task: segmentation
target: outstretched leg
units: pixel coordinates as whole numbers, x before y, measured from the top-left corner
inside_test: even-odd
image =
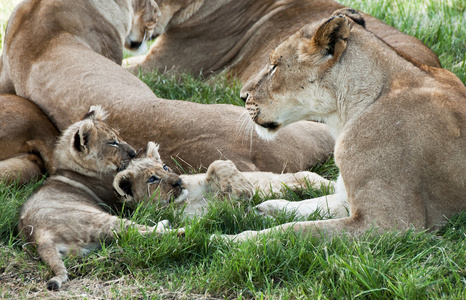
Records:
[[[279,212],[283,211],[295,213],[299,217],[306,218],[315,212],[318,211],[324,219],[333,218],[343,218],[348,216],[349,212],[346,202],[342,200],[339,194],[333,194],[325,196],[317,198],[300,201],[289,201],[282,199],[267,200],[255,207],[261,215],[270,215],[272,216]]]
[[[62,260],[61,255],[57,247],[51,239],[44,239],[37,242],[37,249],[39,256],[46,264],[50,266],[55,276],[50,279],[47,283],[47,289],[52,290],[59,290],[62,284],[68,280],[66,267]],[[70,250],[67,248],[62,249],[66,253]]]

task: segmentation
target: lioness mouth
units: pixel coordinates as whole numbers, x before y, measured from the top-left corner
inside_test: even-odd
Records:
[[[257,124],[271,131],[275,131],[279,129],[281,125],[279,123],[275,122],[269,122],[262,124]]]

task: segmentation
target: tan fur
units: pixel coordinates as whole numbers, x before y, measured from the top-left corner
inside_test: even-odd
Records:
[[[212,196],[231,197],[235,199],[248,200],[257,192],[265,196],[273,193],[279,196],[283,194],[285,184],[288,189],[298,191],[309,185],[319,187],[323,185],[331,187],[332,183],[316,174],[309,172],[302,172],[291,174],[275,174],[267,172],[240,172],[231,161],[220,160],[213,162],[205,173],[177,176],[163,163],[158,152],[158,146],[150,141],[146,151],[142,157],[132,160],[128,168],[117,175],[114,181],[114,188],[126,205],[133,208],[143,201],[152,201],[164,205],[172,203],[182,206],[184,215],[188,217],[201,216],[206,212],[209,205],[209,200]]]
[[[100,105],[110,112],[108,122],[112,127],[120,129],[121,137],[139,149],[145,146],[145,141],[156,140],[162,145],[161,153],[164,157],[173,158],[185,169],[207,166],[217,159],[231,159],[239,169],[245,171],[263,170],[277,172],[294,172],[307,169],[318,161],[326,158],[331,154],[334,142],[324,125],[308,122],[302,122],[284,131],[275,142],[267,143],[258,138],[244,108],[228,105],[203,105],[185,101],[158,99],[147,86],[116,63],[121,63],[124,39],[128,36],[132,22],[132,2],[128,0],[111,1],[83,0],[64,0],[60,1],[26,0],[17,7],[10,18],[5,37],[4,52],[1,59],[0,92],[10,92],[29,99],[38,105],[57,128],[63,130],[82,116],[91,105]],[[166,161],[172,168],[177,165],[171,160]],[[245,126],[236,128],[244,122]]]
[[[188,72],[196,76],[201,72],[206,76],[224,71],[237,76],[242,82],[246,82],[256,74],[267,61],[270,51],[303,26],[310,23],[319,24],[336,10],[345,7],[332,0],[294,0],[290,1],[276,0],[156,0],[161,10],[161,16],[157,23],[155,34],[159,35],[147,55],[127,59],[124,64],[133,74],[141,71],[145,73],[154,70],[165,71],[174,68],[182,72]],[[427,65],[439,67],[440,63],[437,56],[419,40],[407,35],[368,15],[364,15],[368,29],[391,45]]]
[[[48,289],[55,290],[60,288],[62,284],[67,281],[67,270],[60,256],[71,254],[85,254],[103,242],[113,240],[116,233],[134,225],[140,233],[163,232],[168,221],[164,221],[155,227],[150,227],[134,224],[130,221],[109,214],[110,209],[115,207],[116,203],[112,187],[113,179],[118,170],[127,165],[130,159],[136,155],[134,149],[123,141],[116,130],[111,128],[104,122],[105,114],[99,107],[93,107],[83,120],[73,124],[66,130],[60,138],[55,150],[54,171],[41,188],[25,202],[21,210],[18,228],[21,234],[28,242],[36,245],[38,254],[43,261],[51,267],[55,275],[47,284]]]
[[[34,103],[26,99],[12,95],[0,95],[0,181],[6,184],[16,183],[21,184],[39,178],[44,175],[46,170],[50,170],[52,165],[52,153],[56,138],[59,134],[57,129]]]
[[[428,67],[398,52],[353,21],[351,12],[339,11],[336,15],[319,26],[312,24],[303,28],[273,51],[270,62],[256,78],[243,87],[242,96],[247,98],[246,105],[257,125],[267,126],[262,130],[272,132],[299,120],[321,120],[328,124],[336,139],[335,160],[341,172],[335,195],[342,202],[348,201],[350,216],[341,219],[286,224],[275,228],[282,231],[288,228],[317,236],[341,234],[345,232],[354,236],[374,227],[381,230],[436,229],[455,213],[466,210],[464,175],[466,171],[466,139],[464,135],[466,128],[466,88],[458,78],[447,70]],[[269,232],[269,229],[258,232],[245,232],[236,236],[224,236],[224,238],[241,240]]]

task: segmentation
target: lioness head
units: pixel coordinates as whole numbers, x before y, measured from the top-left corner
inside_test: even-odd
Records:
[[[105,111],[99,106],[92,106],[89,111],[81,121],[74,123],[65,130],[58,142],[54,152],[55,163],[54,166],[54,171],[61,170],[67,170],[88,176],[95,177],[104,174],[116,174],[118,170],[122,170],[128,165],[130,160],[135,157],[136,153],[132,147],[123,141],[116,130],[111,128],[105,121],[106,115]]]
[[[141,156],[131,161],[127,169],[117,174],[114,180],[113,185],[115,190],[121,199],[130,207],[134,208],[142,201],[151,201],[158,202],[164,205],[173,202],[177,203],[184,200],[187,195],[187,191],[183,186],[181,178],[170,170],[162,161],[158,152],[158,145],[152,142],[149,142],[145,151]]]
[[[257,131],[263,138],[273,138],[274,134],[282,127],[301,120],[318,121],[327,121],[337,113],[337,100],[345,90],[338,90],[342,87],[351,89],[357,86],[351,87],[342,82],[352,80],[357,81],[362,92],[370,92],[370,87],[362,86],[361,72],[366,73],[366,69],[370,69],[370,63],[362,63],[365,59],[371,61],[357,47],[357,42],[352,33],[355,30],[364,31],[364,21],[361,15],[352,9],[344,9],[338,11],[329,19],[319,26],[311,24],[304,27],[281,44],[272,52],[268,63],[255,78],[246,83],[241,92],[241,97],[246,103],[246,107],[252,119],[256,124]],[[351,49],[346,49],[350,39],[356,46]],[[357,49],[360,57],[354,57]],[[342,59],[345,55],[350,58]],[[354,67],[358,62],[359,66]]]
[[[130,50],[137,50],[145,40],[151,37],[154,31],[156,24],[157,20],[161,15],[159,8],[157,4],[154,0],[132,0],[133,12],[133,16],[132,20],[131,29],[125,40],[125,47]]]

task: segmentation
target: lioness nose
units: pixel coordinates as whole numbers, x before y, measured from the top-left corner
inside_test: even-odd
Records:
[[[246,102],[249,96],[249,95],[247,92],[244,96],[244,94],[240,96],[241,99],[245,102]]]
[[[135,41],[131,41],[130,44],[130,48],[132,49],[136,49],[140,47],[142,43],[143,42]]]

